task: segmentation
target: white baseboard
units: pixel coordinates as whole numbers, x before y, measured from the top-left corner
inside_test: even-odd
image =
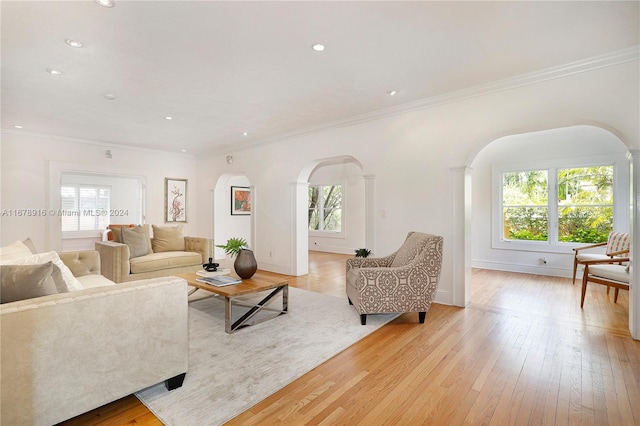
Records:
[[[473,268],[475,268],[513,272],[540,275],[568,278],[572,278],[573,273],[572,264],[566,268],[562,268],[540,265],[542,266],[535,266],[509,263],[473,260],[471,263]]]
[[[338,247],[321,245],[310,245],[309,248],[310,251],[316,251],[332,253],[345,254],[350,254],[355,256],[355,249],[351,248]]]

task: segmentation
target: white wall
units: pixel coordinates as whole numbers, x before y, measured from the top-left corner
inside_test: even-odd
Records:
[[[453,303],[454,258],[460,262],[464,250],[454,239],[454,199],[460,190],[456,185],[455,172],[451,169],[470,165],[477,153],[492,141],[507,135],[579,124],[598,124],[611,129],[629,146],[640,146],[638,119],[640,114],[638,98],[638,61],[581,73],[444,103],[373,120],[292,137],[276,142],[233,153],[234,164],[225,164],[224,155],[197,160],[202,182],[213,182],[224,173],[243,172],[256,187],[256,257],[261,268],[288,273],[294,269],[295,225],[294,219],[297,177],[301,169],[312,161],[337,156],[352,156],[361,163],[365,175],[375,175],[375,246],[370,248],[380,257],[398,248],[408,232],[413,230],[438,234],[444,236],[444,258],[441,282],[436,300],[442,303]],[[200,187],[199,192],[205,195],[212,187]]]
[[[190,155],[110,146],[36,135],[24,135],[17,132],[3,132],[1,142],[1,188],[0,209],[6,214],[1,217],[0,226],[2,246],[31,236],[38,251],[61,250],[61,239],[59,218],[48,215],[44,217],[13,216],[6,213],[14,209],[59,209],[59,205],[52,204],[52,199],[59,199],[59,183],[62,170],[115,174],[144,177],[147,183],[146,198],[147,224],[164,224],[164,177],[189,178],[189,183],[188,212],[189,223],[184,224],[184,235],[199,235],[197,226],[199,211],[195,194],[198,187],[195,172],[195,158]],[[105,157],[105,148],[111,149],[112,159]]]
[[[502,138],[491,143],[480,152],[472,164],[473,190],[473,214],[472,263],[474,267],[557,276],[572,277],[573,252],[568,244],[561,253],[549,251],[545,252],[522,250],[506,250],[493,247],[492,242],[492,221],[492,166],[500,164],[517,164],[533,161],[542,161],[550,159],[564,159],[568,162],[587,157],[615,157],[625,170],[619,170],[623,176],[622,188],[619,194],[624,205],[629,205],[629,182],[627,153],[628,149],[616,136],[600,128],[589,126],[575,126],[566,128],[518,135]],[[624,210],[616,224],[616,231],[629,232],[629,222],[628,209]],[[539,261],[543,256],[548,260],[545,265]]]
[[[325,236],[311,232],[308,238],[308,246],[310,250],[347,254],[354,254],[354,250],[365,246],[365,208],[364,179],[360,167],[353,163],[322,165],[313,171],[309,179],[309,185],[329,185],[338,184],[343,185],[343,216],[344,229],[342,234]]]

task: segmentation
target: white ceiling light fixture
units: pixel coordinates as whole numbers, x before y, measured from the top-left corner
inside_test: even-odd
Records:
[[[72,47],[79,48],[83,47],[83,44],[80,42],[70,39],[65,39],[65,43],[70,46]]]
[[[241,134],[244,136],[248,136],[248,131],[247,133],[246,131]]]
[[[181,149],[182,154],[183,153],[186,153],[187,151],[187,149]]]
[[[321,52],[325,50],[325,45],[320,43],[315,43],[317,44],[312,45],[312,49],[317,52]]]
[[[390,96],[394,96],[398,93],[397,90],[390,90],[386,92],[388,93],[387,94]]]
[[[64,73],[60,70],[53,68],[47,68],[46,71],[51,74],[54,75],[60,75]]]
[[[103,95],[105,99],[112,101],[116,99],[115,95],[114,95],[110,93],[107,93]]]
[[[19,129],[23,129],[23,126],[21,125],[13,125],[14,128]]]
[[[115,4],[114,0],[94,0],[97,4],[104,7],[111,8],[115,6]]]
[[[173,120],[173,117],[171,116],[165,116],[165,120]]]

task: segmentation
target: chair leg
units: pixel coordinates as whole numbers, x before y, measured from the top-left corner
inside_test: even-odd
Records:
[[[615,288],[614,299],[614,303],[617,303],[619,291],[619,288]]]
[[[353,303],[349,297],[348,299],[349,305],[353,305]]]
[[[573,274],[573,278],[572,285],[575,284],[576,275],[577,269],[577,257],[574,257]]]
[[[425,322],[426,312],[418,312],[419,316],[419,323],[421,323],[421,324]]]
[[[362,314],[360,315],[361,325],[366,325],[366,314]]]
[[[586,293],[587,283],[587,274],[588,272],[587,267],[583,273],[582,287],[581,302],[581,308],[583,308]]]

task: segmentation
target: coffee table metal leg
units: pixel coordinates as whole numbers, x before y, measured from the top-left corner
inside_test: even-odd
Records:
[[[225,297],[225,332],[229,334],[232,333],[232,321],[231,323],[232,315],[232,301],[230,297]]]
[[[272,298],[282,291],[282,309],[277,316],[286,313],[288,309],[288,285],[284,285],[276,288],[259,302],[251,307],[248,312],[241,316],[239,319],[232,323],[232,309],[233,301],[230,297],[225,297],[225,331],[230,334],[238,329],[252,325],[247,323],[254,315],[264,308],[267,304],[271,302]],[[255,322],[256,323],[264,321],[265,319]]]

